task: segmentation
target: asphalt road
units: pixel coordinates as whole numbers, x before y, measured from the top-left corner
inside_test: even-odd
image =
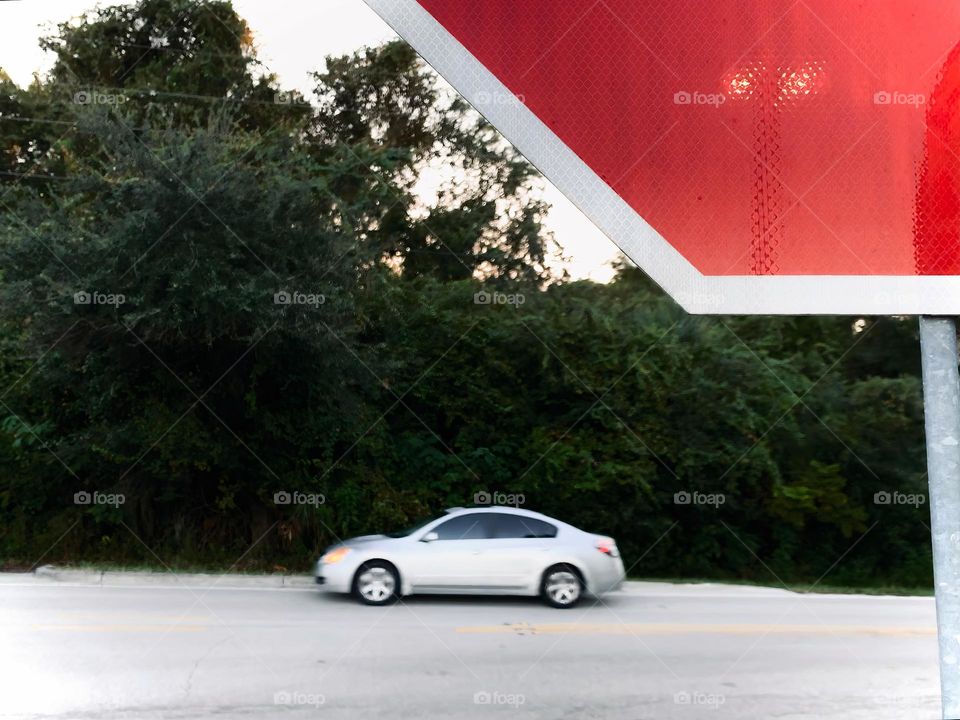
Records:
[[[714,585],[681,586],[631,582],[624,591],[570,610],[553,610],[533,600],[443,598],[412,598],[388,608],[371,608],[308,588],[262,589],[80,586],[15,576],[0,576],[0,717],[105,718],[391,718],[537,718],[698,719],[757,718],[838,720],[938,718],[938,686],[934,604],[932,598],[801,595],[776,590]]]

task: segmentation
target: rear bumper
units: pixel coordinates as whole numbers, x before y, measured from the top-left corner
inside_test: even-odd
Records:
[[[625,577],[624,565],[621,558],[614,558],[604,557],[601,562],[595,562],[590,569],[590,576],[588,580],[588,592],[594,596],[618,590],[622,587]]]

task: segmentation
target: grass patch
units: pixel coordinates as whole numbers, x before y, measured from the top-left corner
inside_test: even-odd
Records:
[[[147,572],[160,573],[172,571],[178,573],[190,573],[220,575],[228,572],[232,575],[297,574],[308,574],[311,568],[289,568],[281,565],[234,567],[227,565],[208,563],[172,562],[165,565],[158,563],[81,562],[63,562],[49,563],[57,568],[65,570],[87,570],[107,572]],[[31,566],[9,563],[0,568],[1,572],[28,572]]]

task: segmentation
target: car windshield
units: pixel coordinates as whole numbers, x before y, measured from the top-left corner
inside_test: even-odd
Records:
[[[403,530],[387,533],[386,534],[387,537],[394,538],[406,537],[412,534],[434,520],[435,518],[431,517],[422,520],[411,526]]]

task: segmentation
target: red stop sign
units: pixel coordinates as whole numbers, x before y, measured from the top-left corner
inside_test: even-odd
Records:
[[[960,313],[960,4],[943,0],[849,2],[834,0],[367,0],[397,31],[646,272],[689,311],[705,313]]]

